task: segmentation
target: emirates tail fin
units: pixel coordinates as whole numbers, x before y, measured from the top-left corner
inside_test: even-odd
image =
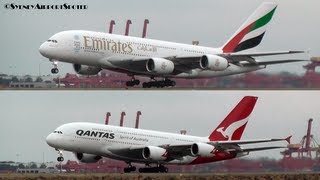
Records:
[[[258,8],[243,24],[227,42],[222,48],[222,51],[225,53],[237,52],[255,47],[260,44],[267,28],[267,26],[271,19],[277,7],[277,4],[269,2],[266,2],[261,5]]]

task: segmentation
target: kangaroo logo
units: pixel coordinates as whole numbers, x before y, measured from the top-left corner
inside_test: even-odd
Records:
[[[223,131],[224,127],[221,127],[216,130],[217,131],[221,133],[225,138],[228,138],[228,140],[231,140],[232,136],[234,132],[245,124],[247,123],[248,119],[242,119],[244,120],[237,121],[231,124],[224,130]]]

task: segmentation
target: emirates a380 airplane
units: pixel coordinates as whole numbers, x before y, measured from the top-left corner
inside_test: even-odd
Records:
[[[50,72],[58,74],[57,61],[72,63],[76,72],[83,75],[94,75],[105,69],[125,73],[131,77],[131,80],[126,83],[129,86],[139,85],[140,81],[134,78],[136,75],[147,76],[151,78],[150,82],[144,82],[142,87],[157,87],[174,86],[176,83],[168,78],[202,78],[224,76],[254,71],[265,68],[266,65],[302,61],[293,59],[266,61],[259,61],[255,59],[256,57],[296,53],[301,53],[304,51],[282,51],[245,53],[241,51],[255,47],[259,45],[266,31],[267,26],[276,10],[277,4],[273,3],[263,3],[245,22],[225,44],[219,48],[214,48],[184,44],[170,42],[157,40],[125,36],[98,32],[79,30],[72,30],[60,32],[54,35],[41,45],[39,50],[42,55],[53,62],[54,67]],[[161,78],[161,80],[155,80],[156,77]]]
[[[78,160],[85,163],[96,162],[103,157],[106,157],[124,161],[129,165],[123,171],[128,172],[136,171],[136,167],[131,163],[143,163],[147,166],[139,169],[139,172],[168,172],[168,169],[163,165],[172,164],[185,165],[207,163],[218,161],[231,159],[247,155],[252,151],[258,151],[279,148],[286,148],[279,146],[269,146],[244,148],[240,146],[248,144],[282,141],[287,141],[289,144],[291,136],[284,139],[268,139],[240,140],[248,121],[248,117],[252,112],[258,97],[245,96],[238,104],[220,124],[213,131],[208,137],[202,137],[169,133],[157,131],[138,129],[100,124],[82,122],[78,122],[65,124],[59,127],[52,133],[47,136],[46,140],[49,145],[59,151],[58,161],[63,161],[62,150],[74,152]],[[157,166],[150,166],[155,163]]]

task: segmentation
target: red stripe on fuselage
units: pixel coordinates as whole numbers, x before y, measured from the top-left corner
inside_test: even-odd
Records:
[[[223,47],[223,52],[226,53],[234,52],[235,49],[240,42],[246,34],[250,31],[253,26],[255,22],[253,22],[241,31]]]

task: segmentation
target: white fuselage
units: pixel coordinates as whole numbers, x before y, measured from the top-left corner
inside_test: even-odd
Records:
[[[207,142],[210,140],[206,137],[200,137],[155,131],[107,125],[91,123],[84,123],[80,122],[78,123],[71,123],[63,125],[57,128],[54,133],[51,133],[47,138],[47,143],[54,148],[74,152],[78,152],[97,155],[130,162],[138,162],[142,163],[146,162],[151,163],[159,163],[159,161],[146,160],[142,159],[132,159],[127,153],[125,157],[111,152],[113,151],[135,147],[158,146],[168,144],[172,145],[177,144],[181,145],[186,144],[191,144],[197,142]],[[164,161],[160,163],[179,164],[191,164],[196,163],[198,157],[190,156],[185,156],[182,158],[169,161]],[[236,157],[235,153],[234,155],[219,157],[219,155],[210,159],[210,162],[220,160],[224,160],[220,158],[230,159]],[[63,132],[61,133],[55,133],[57,132]]]
[[[125,70],[118,67],[111,63],[111,61],[121,61],[130,59],[140,61],[138,60],[158,57],[162,58],[179,57],[200,57],[206,54],[221,54],[222,52],[221,48],[213,48],[162,41],[142,38],[118,35],[99,32],[76,30],[62,31],[54,35],[47,41],[40,46],[40,53],[51,60],[61,61],[64,62],[99,67],[115,71],[133,73],[129,69]],[[230,65],[227,69],[220,71],[204,70],[200,68],[193,69],[187,72],[176,74],[166,74],[165,77],[190,78],[199,78],[221,76],[236,74],[253,71],[264,68],[266,66],[243,66],[230,63]],[[145,74],[137,72],[137,74],[144,75],[152,75],[145,72]]]

